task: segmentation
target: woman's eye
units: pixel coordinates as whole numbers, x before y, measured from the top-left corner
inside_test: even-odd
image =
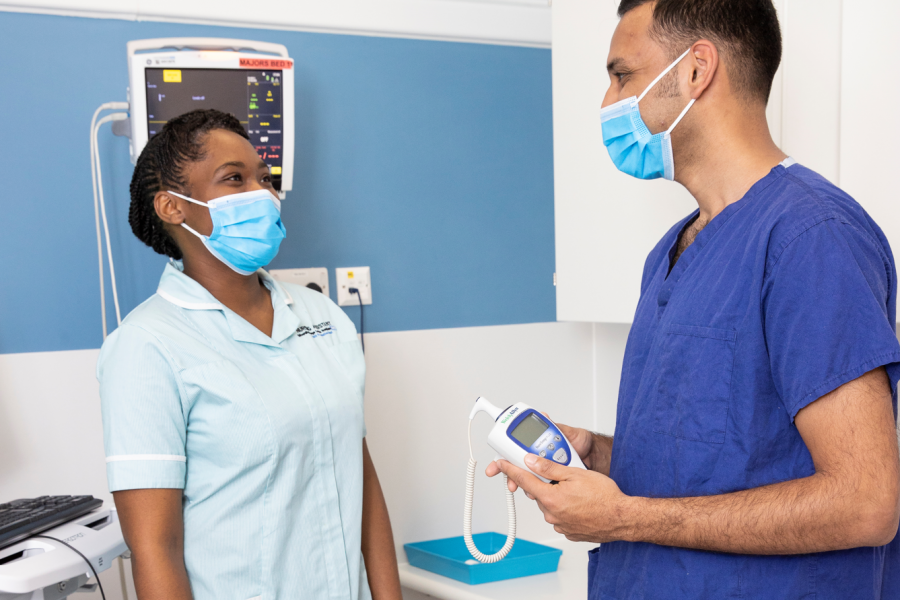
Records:
[[[239,182],[243,180],[240,174],[236,173],[235,173],[226,177],[226,181],[235,181]]]
[[[268,174],[262,176],[262,182],[267,183],[271,182],[271,176]]]

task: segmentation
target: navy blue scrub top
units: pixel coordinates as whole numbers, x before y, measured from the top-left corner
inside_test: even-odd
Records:
[[[896,385],[900,377],[900,347],[895,331],[897,278],[890,246],[878,226],[851,197],[802,165],[778,166],[753,186],[743,199],[725,208],[699,234],[668,273],[680,233],[696,212],[674,226],[649,255],[644,269],[640,299],[625,351],[610,475],[625,494],[646,497],[686,497],[722,494],[814,475],[812,459],[793,421],[798,411],[829,392],[875,368],[887,366],[897,415]],[[762,556],[713,553],[643,543],[609,542],[591,553],[589,595],[592,600],[677,598],[854,599],[900,599],[900,537],[887,546],[794,556]]]

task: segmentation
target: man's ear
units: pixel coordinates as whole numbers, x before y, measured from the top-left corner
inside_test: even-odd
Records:
[[[176,201],[176,197],[164,191],[159,191],[154,198],[154,207],[157,214],[161,220],[165,223],[173,225],[181,225],[185,220],[185,216],[179,207],[179,203]]]
[[[710,41],[703,39],[694,43],[686,60],[690,70],[690,77],[688,81],[690,99],[697,100],[711,84],[714,79],[720,65],[718,48]]]

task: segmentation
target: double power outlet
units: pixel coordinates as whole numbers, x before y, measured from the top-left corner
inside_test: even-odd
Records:
[[[360,296],[364,305],[372,304],[370,267],[335,268],[337,295],[337,302],[339,306],[356,306],[360,304]],[[308,268],[304,269],[277,269],[269,271],[273,278],[280,281],[292,283],[310,288],[320,292],[330,297],[328,278],[328,272],[326,268]],[[359,295],[350,292],[351,287],[359,290]]]

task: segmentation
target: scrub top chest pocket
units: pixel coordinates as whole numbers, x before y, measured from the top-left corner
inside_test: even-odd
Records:
[[[731,389],[735,347],[736,332],[732,330],[671,324],[665,328],[660,349],[661,364],[656,403],[654,410],[654,431],[663,434],[686,440],[719,444],[724,444]]]

